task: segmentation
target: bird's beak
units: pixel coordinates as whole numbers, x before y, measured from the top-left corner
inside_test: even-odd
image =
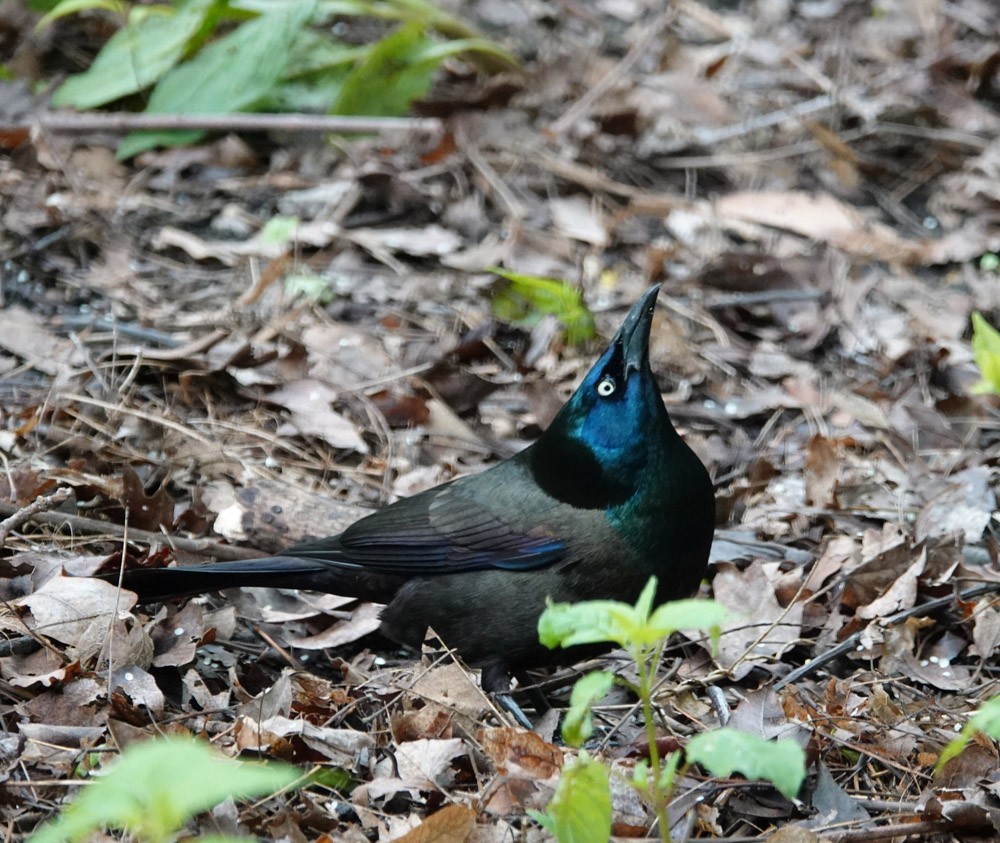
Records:
[[[652,320],[660,285],[656,284],[649,289],[633,306],[627,315],[613,341],[613,345],[620,345],[623,353],[625,377],[632,371],[640,371],[648,358],[648,344]]]

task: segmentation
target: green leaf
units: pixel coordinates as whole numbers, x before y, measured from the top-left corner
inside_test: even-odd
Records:
[[[296,216],[289,216],[277,215],[267,221],[260,233],[260,239],[262,243],[269,244],[285,245],[292,241],[300,224],[300,219]]]
[[[309,786],[316,785],[343,792],[348,792],[355,787],[356,780],[348,771],[338,767],[319,767],[309,773],[304,783]]]
[[[302,271],[285,277],[284,282],[285,291],[290,297],[301,296],[324,305],[331,303],[335,298],[331,280],[318,274],[306,271]]]
[[[714,601],[695,599],[674,601],[663,604],[650,613],[650,608],[655,595],[656,579],[651,577],[634,607],[619,601],[585,601],[574,604],[549,602],[539,621],[538,627],[540,642],[549,648],[574,646],[580,644],[612,642],[632,652],[636,646],[645,647],[665,639],[680,629],[700,629],[717,630],[726,617],[725,607]]]
[[[495,295],[492,304],[494,315],[501,320],[530,327],[537,323],[543,314],[553,314],[566,328],[568,343],[577,344],[597,336],[593,318],[578,289],[563,281],[515,273],[501,268],[489,267],[489,271],[506,279],[510,283]]]
[[[362,58],[371,50],[370,46],[349,45],[333,40],[329,36],[310,29],[303,29],[292,46],[286,71],[286,78],[305,76],[336,67],[346,69]]]
[[[681,751],[674,751],[668,755],[661,771],[658,782],[658,786],[661,791],[666,794],[672,793],[676,780],[679,768],[684,755]]]
[[[539,636],[541,643],[550,648],[575,646],[580,644],[612,642],[624,647],[634,637],[639,626],[634,607],[618,601],[586,601],[574,604],[564,603],[555,603],[550,600],[538,623]]]
[[[129,22],[108,40],[87,71],[70,77],[53,95],[53,105],[84,109],[93,108],[144,90],[157,82],[179,62],[193,44],[212,26],[217,15],[225,6],[224,0],[183,0],[173,8],[166,6],[155,7],[156,14],[144,6],[142,13],[130,15]]]
[[[285,765],[241,763],[225,757],[203,742],[176,737],[146,741],[130,746],[114,764],[109,772],[85,790],[55,821],[45,825],[31,838],[33,843],[56,843],[79,840],[100,829],[119,829],[153,843],[169,838],[193,816],[231,797],[238,799],[269,794],[292,785],[300,777],[297,769]]]
[[[651,576],[643,589],[635,605],[636,615],[637,619],[643,623],[647,622],[651,614],[656,593],[657,583],[657,577]]]
[[[375,44],[364,58],[347,76],[331,109],[331,113],[345,115],[401,116],[406,114],[413,100],[423,96],[430,89],[436,69],[446,56],[437,43],[425,35],[421,25],[413,23],[404,25]]]
[[[471,51],[466,58],[489,74],[519,68],[520,64],[516,58],[497,44],[482,39],[473,27],[428,0],[324,0],[321,4],[324,20],[336,16],[368,16],[408,23],[418,24],[424,31],[432,29],[449,39],[454,45],[460,39],[464,40],[465,46],[456,52]]]
[[[167,73],[154,88],[146,112],[151,113],[213,114],[251,111],[270,96],[283,77],[293,43],[313,15],[316,0],[288,0],[274,3],[266,13],[241,25],[229,34],[204,48],[195,57]],[[124,139],[118,150],[118,158],[127,158],[156,145],[191,142],[205,134],[201,132],[136,132]]]
[[[687,760],[700,764],[713,775],[724,777],[738,771],[748,778],[769,780],[787,798],[793,798],[798,792],[805,777],[805,753],[799,745],[790,739],[771,741],[731,728],[724,728],[699,734],[692,738],[685,749]]]
[[[60,18],[81,12],[102,9],[120,17],[124,20],[128,12],[128,5],[120,0],[62,0],[52,7],[36,24],[36,30],[44,28]]]
[[[678,630],[707,630],[711,632],[713,640],[717,640],[720,634],[720,628],[728,616],[726,608],[716,601],[701,599],[683,599],[662,604],[654,611],[645,627],[644,634],[650,636],[651,640],[668,637]]]
[[[607,843],[610,837],[612,820],[612,806],[608,770],[601,764],[591,759],[583,751],[573,765],[564,769],[552,801],[548,805],[546,815],[532,812],[532,816],[556,836],[559,843]]]
[[[582,676],[575,684],[571,694],[570,707],[565,716],[562,726],[562,737],[569,746],[580,747],[593,733],[593,726],[591,709],[593,704],[607,696],[614,684],[614,674],[607,671],[595,671]]]
[[[935,767],[935,771],[939,770],[950,760],[961,753],[974,733],[980,732],[1000,741],[1000,696],[996,696],[985,703],[968,721],[963,728],[960,734],[945,747]]]
[[[971,389],[973,393],[985,393],[1000,394],[1000,335],[978,311],[974,311],[972,315],[973,328],[972,347],[974,358],[983,376],[982,380]]]

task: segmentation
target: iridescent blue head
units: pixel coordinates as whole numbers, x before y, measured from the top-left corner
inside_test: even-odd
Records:
[[[679,439],[669,420],[648,361],[648,341],[659,285],[654,285],[635,303],[608,348],[592,368],[533,449],[533,468],[541,486],[555,496],[579,506],[603,508],[630,497],[666,442]]]

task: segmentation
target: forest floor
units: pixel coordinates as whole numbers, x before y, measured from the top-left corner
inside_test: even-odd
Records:
[[[673,421],[709,468],[717,489],[720,535],[703,591],[732,610],[718,648],[680,637],[669,647],[655,702],[663,735],[678,740],[728,722],[764,737],[791,736],[807,747],[811,778],[795,801],[760,783],[687,773],[669,813],[675,839],[838,841],[893,839],[994,840],[1000,831],[998,746],[982,738],[935,774],[939,752],[981,703],[1000,692],[997,515],[1000,401],[975,393],[970,314],[1000,323],[1000,50],[1000,7],[989,0],[701,2],[506,0],[466,5],[470,21],[523,58],[525,71],[486,80],[453,63],[425,105],[442,123],[336,142],[313,133],[231,135],[117,162],[114,135],[37,131],[0,159],[0,513],[6,518],[44,496],[31,515],[3,527],[0,683],[0,808],[6,840],[21,840],[76,792],[74,780],[105,751],[163,731],[199,734],[226,751],[346,769],[356,787],[339,792],[314,787],[249,806],[225,805],[191,826],[289,840],[395,840],[451,803],[471,811],[444,841],[531,841],[547,836],[524,812],[547,805],[564,755],[556,726],[577,669],[538,677],[552,707],[532,735],[514,726],[433,639],[420,659],[371,638],[378,609],[337,597],[253,589],[145,608],[87,573],[201,560],[243,548],[273,551],[303,537],[335,534],[362,513],[511,455],[538,435],[599,353],[603,339],[572,345],[551,315],[516,325],[493,316],[494,265],[577,285],[605,339],[650,283],[663,283],[650,352]],[[622,689],[599,705],[591,754],[613,765],[634,765],[645,736],[632,698]],[[646,806],[616,791],[614,834],[659,836]],[[24,28],[43,72],[57,44]],[[275,220],[295,218],[292,236],[267,236]],[[598,663],[629,673],[615,654]]]

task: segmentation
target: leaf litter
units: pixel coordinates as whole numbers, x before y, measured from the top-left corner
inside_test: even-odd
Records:
[[[538,735],[511,727],[434,637],[415,658],[372,636],[378,608],[338,598],[254,589],[145,609],[112,587],[76,575],[263,550],[338,531],[370,509],[483,467],[535,437],[592,361],[596,345],[571,345],[555,317],[509,323],[490,304],[500,284],[485,268],[571,280],[607,337],[628,304],[652,281],[664,281],[651,352],[673,418],[715,477],[722,531],[704,590],[732,607],[720,644],[676,638],[657,700],[665,743],[727,723],[762,737],[795,735],[811,757],[810,780],[796,802],[738,778],[708,783],[692,770],[669,813],[678,835],[840,841],[913,836],[976,841],[997,834],[997,745],[979,737],[935,775],[939,751],[998,686],[997,397],[973,392],[979,379],[970,348],[971,312],[1000,324],[1000,284],[986,257],[1000,249],[997,83],[991,36],[1000,20],[992,3],[884,2],[871,14],[840,3],[681,3],[662,21],[655,3],[598,3],[584,13],[555,4],[485,3],[468,11],[485,30],[517,21],[530,72],[494,102],[495,82],[448,64],[427,104],[448,116],[441,137],[401,135],[337,142],[222,139],[115,163],[109,138],[36,133],[1,162],[0,483],[5,519],[59,488],[70,498],[2,530],[4,727],[1,805],[12,839],[23,839],[69,795],[64,783],[106,751],[163,731],[201,735],[225,750],[343,769],[353,784],[339,792],[316,787],[216,817],[272,839],[539,840],[524,811],[545,806],[571,751],[556,744],[541,710]],[[619,688],[597,711],[598,737],[587,750],[626,770],[648,751],[632,700]],[[615,834],[649,835],[649,811],[615,790]],[[537,678],[548,705],[564,707],[575,669]],[[38,72],[51,72],[52,44],[28,41]],[[614,653],[600,664],[629,674]]]

